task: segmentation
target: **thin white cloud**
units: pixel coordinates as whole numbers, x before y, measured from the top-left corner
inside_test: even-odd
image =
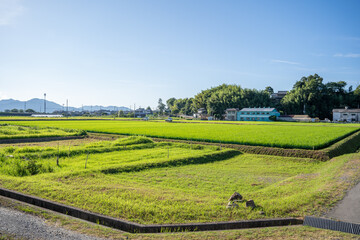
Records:
[[[19,16],[24,12],[24,8],[20,3],[18,0],[0,0],[0,26],[10,25],[14,20],[15,18]]]
[[[339,53],[335,54],[334,53],[334,57],[338,57],[353,58],[360,58],[360,54],[352,53],[345,54]]]
[[[284,60],[272,59],[271,62],[276,63],[281,63],[293,65],[300,65],[300,63],[296,62],[288,61]]]

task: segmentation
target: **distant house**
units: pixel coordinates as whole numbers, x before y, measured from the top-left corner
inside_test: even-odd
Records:
[[[226,109],[225,119],[231,121],[272,121],[272,120],[277,118],[281,114],[274,108],[244,108],[240,110],[236,108],[230,108]]]
[[[153,115],[153,111],[149,108],[150,109],[146,109],[145,111],[146,115]]]
[[[343,108],[345,109],[333,109],[333,121],[336,122],[359,122],[360,120],[360,109],[350,109],[347,107]]]
[[[289,92],[287,91],[279,91],[276,93],[274,93],[270,95],[270,98],[273,99],[280,100],[285,97],[285,95]]]
[[[183,114],[179,114],[181,115],[177,115],[181,118],[186,119],[192,119],[195,117],[186,115]]]
[[[237,108],[229,108],[225,110],[225,120],[232,121],[236,121],[237,119],[237,112],[240,110]]]
[[[307,115],[282,115],[277,118],[280,121],[297,122],[312,122],[313,120],[312,118]]]
[[[135,110],[135,117],[142,118],[146,116],[146,114],[147,114],[145,109],[143,108],[139,108]]]
[[[193,114],[194,118],[200,118],[202,120],[208,120],[206,119],[210,116],[207,114],[207,110],[204,108],[199,108],[197,112],[196,114],[195,112],[194,116]]]

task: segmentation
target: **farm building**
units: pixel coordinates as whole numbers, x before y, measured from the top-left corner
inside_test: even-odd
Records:
[[[236,121],[272,121],[272,119],[275,119],[280,116],[280,113],[274,108],[244,108],[240,110],[239,110],[235,108],[228,108],[230,109],[226,109],[226,113],[225,120]]]
[[[333,109],[333,121],[336,122],[359,122],[360,120],[360,109],[350,109],[347,107],[343,108],[345,109]]]
[[[280,116],[280,113],[274,108],[244,108],[237,112],[237,120],[244,121],[272,121],[272,117],[275,121],[276,118]]]
[[[289,92],[287,91],[279,91],[276,93],[272,93],[270,96],[271,99],[275,99],[280,101],[281,99],[285,97],[285,95]]]
[[[306,115],[282,115],[277,118],[277,119],[281,121],[298,122],[312,122],[313,120],[310,116]]]
[[[199,111],[193,115],[195,119],[196,118],[200,118],[202,120],[206,120],[211,116],[207,114],[207,110],[205,108],[201,108],[197,110]]]
[[[238,108],[228,108],[227,110],[226,108],[225,114],[226,112],[225,116],[225,120],[234,121],[238,120],[236,119],[237,117],[236,115],[239,110]]]
[[[61,114],[32,114],[31,117],[42,117],[55,118],[59,118],[64,116]]]

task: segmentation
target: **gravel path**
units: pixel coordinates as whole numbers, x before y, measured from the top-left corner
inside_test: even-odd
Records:
[[[326,215],[328,217],[343,221],[360,224],[360,181],[356,186],[351,189],[340,203]]]
[[[97,238],[88,236],[67,230],[59,227],[47,225],[44,220],[38,217],[11,209],[0,206],[0,233],[7,234],[22,239],[42,239],[65,240],[73,239],[86,240],[96,240],[100,238]]]

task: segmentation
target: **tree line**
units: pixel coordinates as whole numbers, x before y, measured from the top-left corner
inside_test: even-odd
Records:
[[[239,85],[233,85],[223,84],[219,86],[204,90],[191,98],[185,98],[181,99],[171,98],[166,101],[167,108],[174,115],[190,115],[197,112],[198,109],[202,108],[206,109],[207,113],[219,119],[223,119],[226,108],[263,107],[274,107],[282,114],[288,115],[293,114],[306,114],[312,117],[318,117],[322,119],[327,118],[332,119],[332,109],[337,108],[342,108],[346,106],[353,108],[358,108],[360,103],[360,84],[354,91],[352,86],[347,87],[347,83],[344,81],[323,83],[323,78],[315,74],[307,77],[303,77],[295,83],[292,89],[287,93],[285,97],[280,100],[269,97],[274,93],[272,86],[269,86],[262,90],[243,88]],[[162,105],[162,109],[165,107]]]

